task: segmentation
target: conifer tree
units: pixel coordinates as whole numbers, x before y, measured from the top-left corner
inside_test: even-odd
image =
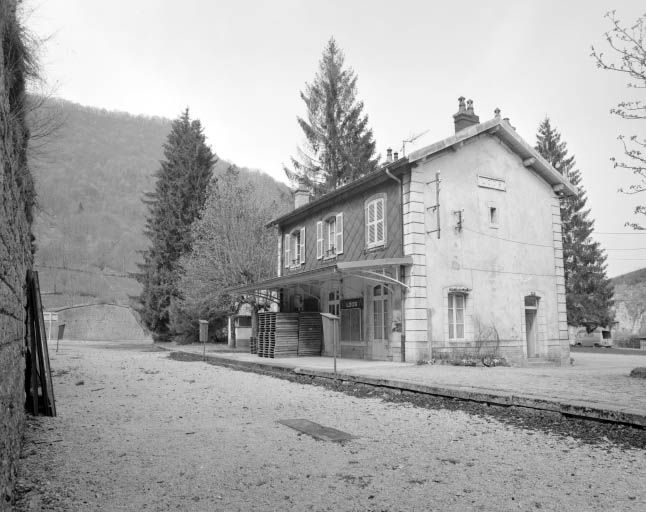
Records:
[[[552,126],[548,117],[539,126],[536,149],[546,160],[578,188],[578,195],[571,197],[562,198],[560,204],[563,239],[563,251],[568,324],[576,326],[585,326],[590,332],[599,326],[607,326],[613,319],[612,307],[613,289],[611,282],[606,276],[606,256],[598,242],[593,241],[591,237],[594,227],[594,222],[590,217],[590,210],[586,208],[587,199],[585,190],[581,185],[581,172],[575,168],[575,156],[568,156],[567,143],[561,140],[561,134]]]
[[[305,147],[298,149],[298,158],[291,157],[292,169],[283,168],[291,182],[300,182],[316,196],[326,193],[347,182],[354,180],[375,170],[378,164],[372,130],[368,128],[368,117],[363,112],[363,102],[356,100],[356,88],[357,78],[353,70],[344,66],[344,55],[337,45],[332,37],[324,50],[314,82],[306,85],[301,97],[307,108],[307,118],[296,118],[306,137]]]
[[[208,185],[212,175],[212,169],[217,159],[205,142],[202,125],[199,120],[191,120],[187,108],[180,117],[173,121],[164,149],[164,158],[156,175],[155,191],[146,195],[144,201],[148,206],[149,212],[144,233],[150,239],[151,245],[143,254],[143,264],[139,264],[140,272],[134,276],[143,286],[139,299],[141,319],[151,331],[155,340],[166,341],[170,339],[169,311],[172,301],[178,297],[177,281],[179,277],[178,264],[179,258],[190,250],[191,244],[190,228],[204,204]]]

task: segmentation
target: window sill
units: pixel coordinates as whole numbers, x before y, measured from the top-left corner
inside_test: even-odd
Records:
[[[368,246],[365,247],[363,252],[366,253],[374,252],[374,251],[386,249],[388,245],[384,242],[383,244]]]

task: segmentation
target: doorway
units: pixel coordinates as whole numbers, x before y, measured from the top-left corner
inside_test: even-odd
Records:
[[[372,359],[379,360],[385,360],[388,353],[390,328],[390,309],[389,290],[386,285],[378,285],[373,287],[372,291],[373,307],[373,326]]]
[[[539,300],[538,297],[534,295],[525,296],[525,328],[526,332],[527,354],[527,358],[538,357],[538,351],[537,320],[538,304]]]

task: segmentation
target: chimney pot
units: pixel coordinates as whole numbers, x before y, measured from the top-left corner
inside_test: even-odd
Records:
[[[497,107],[494,111],[495,117],[496,119],[500,119],[501,117],[501,110],[498,108]]]
[[[391,163],[393,161],[392,152],[392,148],[388,148],[387,151],[387,157],[386,159],[387,163]]]
[[[394,152],[394,161],[397,161],[398,159],[398,152]]]
[[[473,106],[473,100],[468,100],[465,105],[465,99],[463,95],[458,98],[459,105],[458,112],[453,115],[455,130],[456,133],[473,125],[479,124],[479,117],[475,114]]]

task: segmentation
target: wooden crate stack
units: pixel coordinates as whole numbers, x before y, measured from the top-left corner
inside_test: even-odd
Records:
[[[308,312],[299,314],[298,339],[298,356],[320,356],[322,348],[322,322],[320,313],[316,312]]]
[[[276,323],[274,340],[269,357],[296,357],[298,348],[298,337],[299,313],[276,313]]]
[[[257,354],[258,352],[258,346],[257,337],[251,336],[250,339],[250,353],[253,354]]]
[[[258,314],[258,330],[257,351],[258,357],[270,357],[269,354],[272,342],[275,341],[275,335],[276,313],[268,312]]]
[[[259,357],[266,357],[270,358],[279,357],[296,357],[298,352],[299,322],[299,317],[298,313],[258,313],[258,320],[257,353]]]

